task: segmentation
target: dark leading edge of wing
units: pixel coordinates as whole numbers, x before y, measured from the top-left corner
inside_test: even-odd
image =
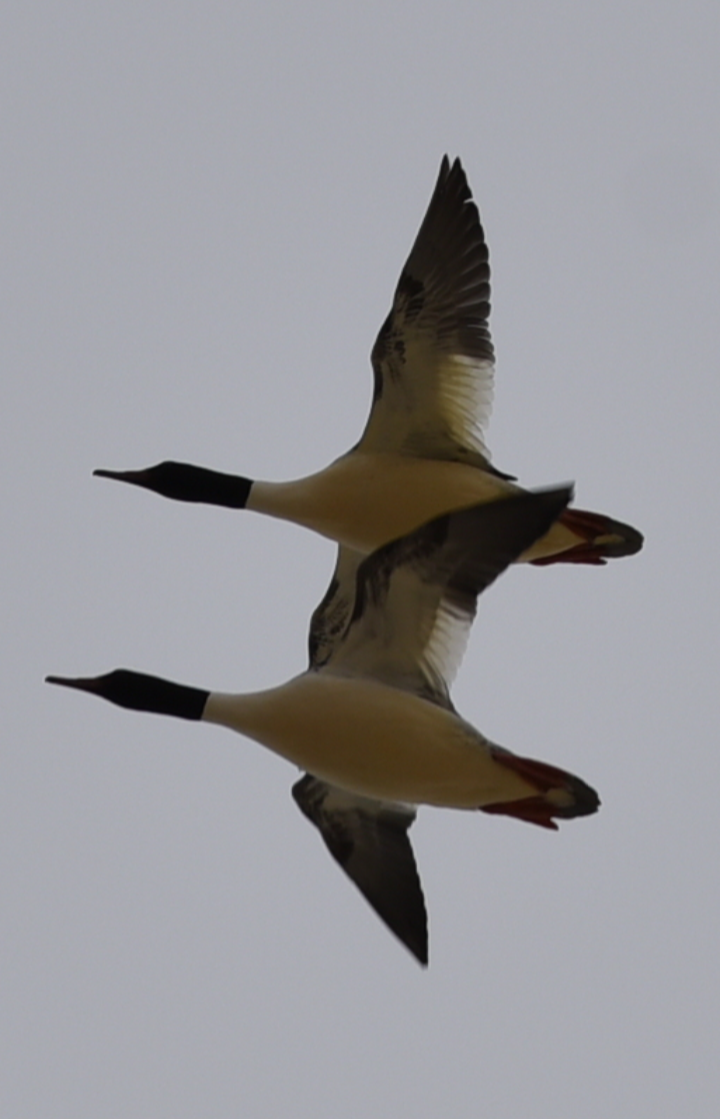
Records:
[[[292,789],[293,797],[303,813],[318,828],[329,851],[384,922],[423,965],[428,963],[428,937],[426,908],[408,832],[415,818],[414,810],[406,806],[389,804],[350,793],[306,774]]]
[[[413,532],[378,549],[363,560],[357,574],[356,593],[351,625],[359,620],[370,605],[385,610],[392,576],[404,566],[410,566],[424,583],[433,583],[458,612],[474,615],[478,597],[516,558],[552,525],[572,497],[572,486],[565,486],[552,489],[522,492],[505,498],[441,515]]]
[[[440,516],[410,534],[381,548],[362,561],[357,571],[353,610],[347,629],[328,650],[325,670],[370,677],[403,689],[450,708],[448,688],[463,655],[471,622],[475,616],[477,597],[537,538],[545,533],[572,497],[572,488],[567,486],[551,490],[524,493]]]

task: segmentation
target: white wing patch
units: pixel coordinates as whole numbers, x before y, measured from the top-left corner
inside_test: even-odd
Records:
[[[425,673],[428,678],[441,680],[445,689],[449,689],[455,679],[467,647],[471,626],[475,616],[475,610],[464,612],[442,598],[437,609],[433,626],[423,653],[423,664]]]

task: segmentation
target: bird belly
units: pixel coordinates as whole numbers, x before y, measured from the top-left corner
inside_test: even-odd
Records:
[[[361,794],[387,800],[461,808],[470,808],[534,795],[536,789],[510,769],[494,762],[487,741],[454,714],[409,693],[372,681],[309,672],[275,689],[243,696],[211,694],[203,718],[221,724],[247,735],[319,778]]]
[[[493,500],[516,491],[517,487],[502,478],[467,464],[401,455],[352,452],[318,473],[291,483],[254,483],[248,503],[249,508],[299,523],[349,547],[367,553],[442,514],[474,504]]]

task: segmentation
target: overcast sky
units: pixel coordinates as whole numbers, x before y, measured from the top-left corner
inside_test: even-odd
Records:
[[[40,2],[8,5],[0,34],[3,540],[2,990],[2,1114],[13,1119],[166,1119],[436,1117],[567,1119],[715,1117],[720,1103],[719,1014],[718,514],[720,175],[720,10],[715,0],[606,0],[601,4],[483,0],[282,3]],[[484,596],[453,697],[461,713],[497,742],[578,773],[601,792],[602,811],[549,833],[503,818],[421,809],[413,835],[430,914],[430,970],[423,972],[347,882],[290,798],[293,767],[230,731],[137,714],[41,684],[45,673],[94,674],[124,665],[204,687],[242,691],[276,684],[304,668],[307,621],[331,574],[333,545],[292,525],[225,510],[187,506],[91,477],[93,467],[136,468],[170,457],[266,479],[293,478],[321,467],[359,437],[371,396],[369,353],[446,152],[462,156],[490,242],[498,374],[488,442],[497,464],[531,486],[575,480],[578,504],[636,524],[647,536],[643,553],[600,569],[515,568]]]

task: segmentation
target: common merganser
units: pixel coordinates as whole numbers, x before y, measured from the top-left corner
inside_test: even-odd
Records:
[[[596,792],[577,777],[541,762],[517,756],[490,741],[457,714],[449,698],[449,686],[463,651],[479,594],[562,513],[571,497],[570,487],[535,493],[528,492],[443,515],[366,557],[357,568],[351,615],[343,630],[325,634],[321,662],[313,658],[307,671],[277,687],[256,693],[226,694],[183,685],[124,669],[94,678],[47,677],[47,681],[96,694],[120,706],[220,724],[257,741],[309,772],[292,789],[298,805],[320,830],[328,848],[388,926],[424,965],[428,957],[427,921],[422,891],[407,833],[419,804],[506,814],[553,829],[555,820],[594,813],[600,804]]]
[[[451,165],[446,155],[429,206],[398,283],[392,306],[372,350],[374,392],[370,415],[361,439],[350,451],[319,472],[291,482],[258,481],[172,461],[136,471],[95,470],[95,475],[128,482],[174,499],[247,509],[298,523],[364,555],[443,513],[520,491],[511,476],[493,468],[482,434],[491,410],[494,370],[494,351],[489,330],[490,270],[483,228],[459,158]],[[643,537],[636,529],[601,514],[568,508],[549,531],[517,558],[534,563],[567,562],[601,564],[608,558],[634,554],[642,547]]]

